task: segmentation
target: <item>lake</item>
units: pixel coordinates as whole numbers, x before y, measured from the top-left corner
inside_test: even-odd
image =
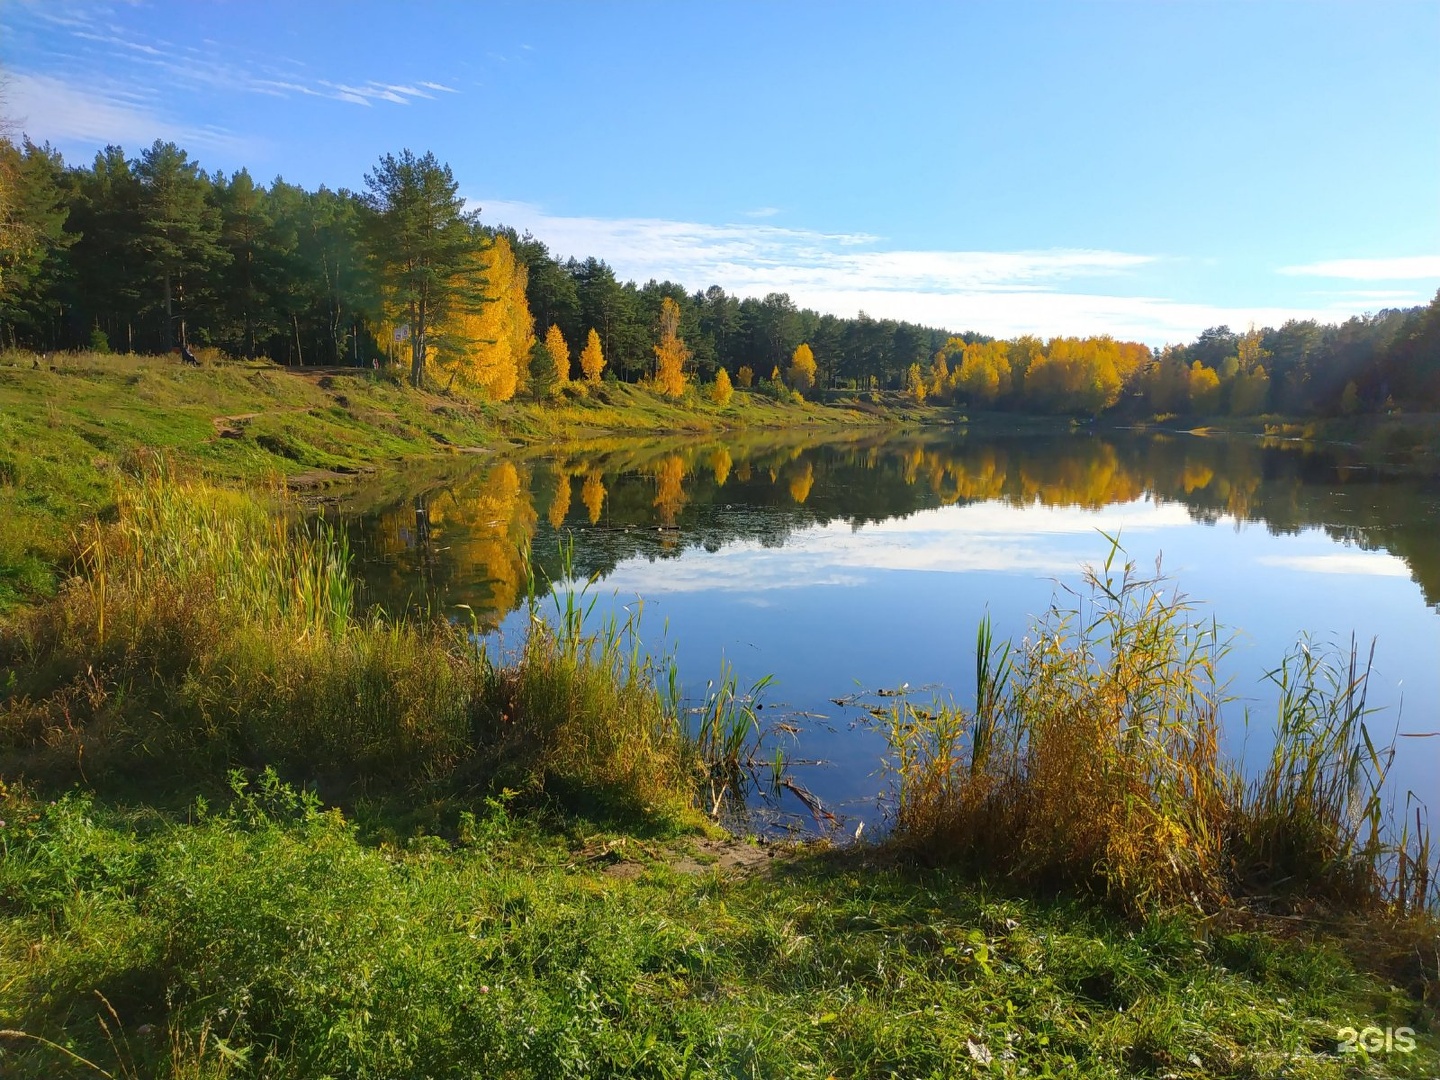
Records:
[[[796,775],[851,831],[859,821],[878,823],[883,741],[848,698],[905,688],[916,705],[937,695],[972,700],[976,625],[988,612],[997,636],[1018,640],[1081,580],[1083,564],[1103,561],[1115,536],[1128,557],[1149,570],[1159,558],[1165,576],[1234,637],[1222,669],[1235,699],[1225,707],[1226,749],[1250,765],[1266,756],[1276,694],[1265,676],[1303,634],[1348,652],[1352,634],[1364,654],[1374,641],[1371,731],[1397,748],[1391,790],[1415,792],[1434,806],[1440,763],[1440,732],[1440,477],[1402,461],[1366,459],[1355,450],[1252,438],[1106,431],[980,435],[957,429],[746,432],[695,439],[608,440],[510,456],[472,456],[386,477],[386,490],[359,493],[327,511],[348,533],[367,601],[394,612],[413,606],[469,619],[514,645],[524,630],[525,544],[548,577],[562,576],[561,544],[573,542],[570,569],[579,580],[596,575],[597,614],[643,604],[642,635],[653,650],[674,652],[688,694],[697,704],[726,659],[744,686],[773,675],[763,713],[791,757],[824,763],[797,767]],[[774,819],[803,827],[811,819],[797,798],[782,792]]]

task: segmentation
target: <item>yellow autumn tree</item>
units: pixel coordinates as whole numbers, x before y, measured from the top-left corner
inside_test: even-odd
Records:
[[[950,381],[950,373],[945,353],[941,350],[936,352],[932,359],[929,383],[929,396],[936,399],[944,398],[949,391]]]
[[[599,337],[595,329],[591,328],[588,334],[587,342],[579,357],[580,365],[585,379],[593,385],[599,383],[605,365],[605,361]]]
[[[1197,360],[1192,363],[1189,373],[1189,401],[1194,412],[1204,415],[1210,415],[1216,412],[1220,403],[1220,381],[1218,373],[1212,368],[1204,366],[1201,361]]]
[[[659,328],[660,332],[660,343],[654,347],[656,358],[656,384],[661,393],[669,397],[678,398],[684,393],[686,386],[685,365],[692,354],[679,335],[680,307],[673,298],[666,296],[662,300]]]
[[[554,365],[555,391],[562,388],[569,382],[570,362],[569,349],[562,332],[557,325],[552,324],[546,334],[545,347]]]
[[[1047,341],[1044,352],[1033,360],[1026,377],[1025,396],[1027,405],[1052,412],[1089,413],[1096,416],[1119,400],[1122,387],[1120,368],[1122,357],[1118,343],[1107,337],[1086,338],[1058,337]]]
[[[736,383],[742,388],[748,389],[752,387],[754,382],[754,373],[752,368],[747,365],[743,365],[737,369],[736,378]]]
[[[808,343],[802,343],[794,350],[790,367],[787,374],[789,385],[794,389],[802,393],[807,393],[815,386],[817,367],[812,350]]]
[[[1008,343],[1001,341],[997,342],[967,344],[963,346],[960,364],[956,370],[954,382],[971,403],[988,407],[1009,393],[1011,385],[1011,373]]]
[[[917,403],[923,403],[927,395],[927,387],[925,378],[918,363],[912,363],[909,367],[906,378],[906,386],[909,393]]]
[[[489,301],[449,319],[436,336],[446,346],[435,359],[457,378],[481,389],[490,400],[510,400],[523,383],[525,367],[535,339],[526,293],[528,276],[526,266],[517,260],[506,237],[497,236],[483,254],[483,273]],[[393,327],[382,323],[381,332],[386,339],[392,336]]]
[[[723,366],[717,370],[715,381],[710,388],[710,396],[712,401],[722,407],[728,405],[733,395],[733,387],[728,372]]]

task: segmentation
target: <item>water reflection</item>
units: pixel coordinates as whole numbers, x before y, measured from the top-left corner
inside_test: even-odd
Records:
[[[1341,449],[1322,451],[1260,441],[1186,436],[1076,436],[985,439],[929,433],[900,435],[870,432],[842,437],[771,433],[723,441],[597,443],[547,454],[478,463],[442,477],[417,479],[421,490],[372,505],[354,501],[339,510],[359,553],[370,600],[392,610],[414,604],[440,609],[468,603],[492,626],[522,600],[524,576],[520,550],[531,544],[545,569],[555,570],[553,533],[575,531],[577,571],[607,575],[629,558],[665,558],[697,546],[711,552],[744,540],[779,547],[800,531],[841,521],[853,529],[909,517],[929,508],[987,503],[1027,513],[1037,508],[1100,509],[1142,502],[1178,509],[1186,522],[1263,525],[1273,535],[1295,534],[1314,527],[1358,552],[1387,551],[1398,557],[1430,605],[1440,604],[1440,486],[1435,477],[1388,464],[1370,464]],[[1322,573],[1396,574],[1400,565],[1357,557],[1349,555],[1266,556],[1269,565]],[[986,534],[1012,529],[1020,537],[1056,526],[1039,515],[988,519]]]

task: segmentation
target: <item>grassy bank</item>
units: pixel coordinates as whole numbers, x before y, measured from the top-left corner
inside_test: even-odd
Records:
[[[630,624],[587,628],[576,609],[548,622],[532,598],[531,631],[517,654],[499,657],[465,628],[442,621],[358,617],[343,542],[323,527],[294,527],[256,497],[155,471],[121,489],[114,522],[84,527],[70,559],[79,568],[51,601],[14,613],[0,631],[0,742],[16,764],[55,787],[78,781],[150,796],[204,788],[231,767],[275,766],[345,800],[373,790],[443,792],[514,785],[541,797],[572,792],[627,820],[653,822],[687,812],[684,778],[695,752],[657,686],[664,674],[639,648]]]
[[[7,1076],[831,1076],[1070,1075],[1131,1077],[1431,1075],[1440,938],[1403,896],[1373,886],[1399,848],[1364,831],[1348,777],[1364,733],[1324,719],[1349,715],[1344,690],[1311,679],[1312,723],[1282,748],[1276,783],[1229,791],[1207,727],[1208,646],[1146,585],[1106,582],[1112,605],[1012,657],[981,639],[982,699],[975,710],[895,711],[899,833],[882,849],[778,851],[717,840],[703,817],[754,720],[743,699],[711,702],[709,733],[683,723],[668,670],[640,652],[626,626],[586,627],[582,595],[539,617],[518,654],[495,656],[459,626],[358,617],[338,540],[284,525],[251,496],[156,471],[120,489],[113,520],[81,529],[71,558],[78,571],[51,600],[10,616],[0,637],[0,853],[0,1062]],[[1348,1028],[1415,1029],[1415,1049],[1342,1054]]]
[[[348,821],[262,782],[241,788],[230,808],[179,824],[143,811],[107,810],[76,795],[42,807],[6,801],[11,830],[0,872],[0,1019],[24,1036],[0,1037],[0,1065],[7,1077],[626,1076],[880,1077],[885,1076],[1283,1077],[1431,1076],[1436,1058],[1424,1034],[1411,1052],[1337,1055],[1340,1027],[1423,1027],[1412,993],[1358,969],[1355,952],[1380,936],[1373,924],[1345,939],[1314,940],[1305,925],[1274,920],[1154,918],[1137,926],[1068,900],[1018,899],[1003,886],[856,856],[783,854],[746,873],[725,871],[702,841],[646,842],[594,829],[541,827],[492,800],[445,838],[421,837],[401,846],[363,842]]]
[[[164,356],[0,354],[0,609],[54,588],[53,565],[78,523],[114,511],[116,474],[134,465],[136,455],[158,451],[212,479],[254,484],[283,478],[292,488],[336,484],[401,462],[521,443],[578,439],[598,434],[721,431],[735,428],[874,423],[885,418],[834,405],[780,401],[758,392],[739,391],[723,409],[697,393],[675,404],[640,388],[615,383],[541,402],[488,403],[457,393],[414,391],[396,378],[361,369],[283,369],[271,364],[222,361],[192,369]]]

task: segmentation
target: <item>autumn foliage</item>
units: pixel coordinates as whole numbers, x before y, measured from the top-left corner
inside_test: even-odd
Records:
[[[660,318],[660,342],[654,349],[656,360],[655,382],[661,393],[668,397],[677,398],[684,394],[687,383],[684,367],[692,354],[679,335],[680,307],[673,298],[663,297]]]
[[[787,374],[789,385],[794,389],[802,393],[807,393],[815,386],[817,366],[811,347],[808,343],[801,343],[794,351],[791,364]]]
[[[431,348],[432,358],[444,369],[463,382],[481,389],[491,401],[509,401],[523,384],[528,357],[535,342],[532,319],[526,295],[527,275],[525,264],[518,262],[508,240],[501,234],[485,252],[484,276],[491,300],[449,318],[437,336],[442,345]],[[396,325],[402,320],[398,312],[393,321]]]
[[[590,384],[598,384],[605,365],[605,361],[599,337],[595,329],[591,328],[588,333],[587,343],[582,351],[579,359],[583,375]]]
[[[569,348],[558,325],[552,325],[546,333],[545,346],[554,366],[555,389],[561,388],[569,382],[570,362]]]
[[[710,389],[710,397],[713,402],[721,407],[728,405],[733,395],[733,386],[727,371],[722,367],[717,370],[715,380]]]

